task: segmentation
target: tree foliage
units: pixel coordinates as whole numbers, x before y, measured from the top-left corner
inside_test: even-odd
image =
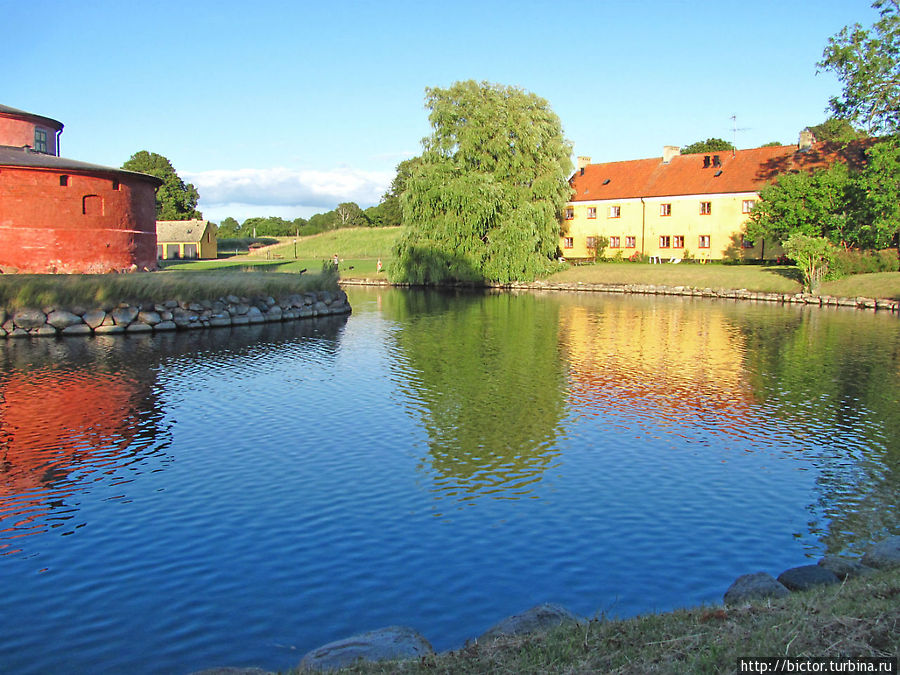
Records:
[[[896,245],[900,224],[900,140],[896,136],[883,139],[867,149],[864,168],[856,173],[840,162],[819,171],[781,174],[776,182],[760,189],[760,200],[752,210],[746,229],[749,238],[756,239],[761,237],[783,242],[796,233],[814,237],[824,237],[837,246],[876,249]]]
[[[383,196],[381,204],[382,226],[398,226],[402,224],[401,197],[406,188],[406,184],[420,160],[418,156],[399,163],[396,168],[396,173],[389,188]]]
[[[394,280],[416,283],[436,283],[455,280],[488,280],[502,283],[532,279],[548,270],[558,251],[559,222],[571,189],[567,180],[572,170],[570,144],[564,139],[560,121],[546,100],[515,87],[469,81],[456,83],[447,89],[427,88],[426,101],[433,133],[423,141],[424,152],[412,170],[400,199],[405,230],[396,248],[397,264],[392,267]]]
[[[808,127],[817,141],[845,143],[857,139],[865,137],[864,133],[854,128],[850,122],[845,119],[831,117],[821,124]]]
[[[795,233],[813,237],[825,237],[834,242],[846,245],[854,243],[850,225],[852,221],[852,185],[848,168],[844,163],[835,163],[831,167],[811,173],[802,172],[782,174],[775,183],[763,187],[760,191],[760,199],[751,212],[747,232],[750,239],[765,238],[783,242]]]
[[[170,161],[165,156],[143,150],[134,154],[122,165],[123,169],[152,175],[164,181],[157,191],[156,196],[156,214],[157,220],[188,220],[202,217],[202,213],[196,210],[199,199],[198,191],[192,184],[186,183],[179,177]]]
[[[370,224],[368,219],[362,209],[355,202],[346,202],[338,205],[335,211],[336,221],[336,228],[359,227],[364,227]]]
[[[704,141],[698,141],[684,147],[680,151],[682,155],[704,153],[730,151],[734,149],[733,144],[721,138],[710,138]]]
[[[811,236],[796,232],[783,242],[783,247],[788,256],[792,258],[803,273],[803,279],[804,289],[809,292],[815,291],[827,273],[830,264],[834,261],[836,250],[833,244],[827,238]]]
[[[836,117],[853,121],[873,134],[900,132],[900,0],[876,0],[872,6],[880,12],[880,19],[869,29],[864,29],[859,23],[845,27],[829,40],[818,68],[835,73],[843,86],[841,96],[830,99],[830,107]]]

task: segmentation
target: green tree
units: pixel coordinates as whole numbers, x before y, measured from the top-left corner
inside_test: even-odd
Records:
[[[415,283],[437,283],[456,280],[487,280],[504,283],[516,280],[529,280],[547,272],[556,256],[563,208],[570,194],[571,145],[564,139],[560,122],[546,100],[515,87],[470,81],[458,82],[447,89],[427,88],[426,101],[433,133],[423,141],[424,152],[409,177],[401,199],[404,230],[396,249],[397,263],[391,267],[394,280]]]
[[[226,217],[219,223],[217,236],[220,238],[235,238],[239,237],[240,225],[237,220],[231,217]]]
[[[898,246],[898,255],[900,255],[900,135],[894,135],[875,144],[867,151],[866,166],[857,178],[856,185],[860,201],[861,236],[874,248],[885,248],[892,245]]]
[[[729,142],[720,138],[710,138],[704,141],[697,141],[680,149],[682,155],[719,152],[728,151],[735,149],[733,145]]]
[[[202,217],[202,213],[196,210],[199,199],[199,195],[195,187],[190,183],[186,183],[179,177],[170,161],[161,155],[143,150],[134,154],[121,167],[126,170],[152,175],[165,181],[156,192],[156,214],[157,220],[188,220]]]
[[[817,65],[820,69],[834,72],[843,85],[841,96],[831,98],[829,104],[835,116],[855,122],[873,134],[900,132],[900,0],[876,0],[872,6],[880,12],[880,19],[869,29],[864,29],[859,23],[845,27],[828,41],[821,60]]]
[[[346,202],[338,205],[334,212],[336,219],[336,228],[363,227],[369,226],[369,221],[362,209],[355,202]]]
[[[836,250],[832,243],[823,237],[812,237],[795,231],[782,245],[786,254],[796,262],[803,275],[804,290],[808,292],[815,292],[835,258]]]
[[[783,145],[780,141],[772,141],[767,143],[766,143],[759,147],[779,147]]]
[[[396,168],[396,174],[389,188],[382,198],[382,225],[387,226],[400,226],[402,222],[401,195],[405,191],[407,182],[420,160],[418,156],[399,163]]]
[[[832,117],[821,124],[808,127],[817,141],[836,142],[841,142],[845,143],[854,140],[865,137],[865,134],[855,129],[849,121]]]
[[[752,210],[745,230],[751,240],[762,238],[783,242],[795,233],[813,237],[825,237],[834,243],[844,245],[862,245],[855,219],[855,186],[846,165],[839,162],[828,168],[810,173],[788,173],[780,175],[775,183],[763,187],[760,191],[760,199]]]

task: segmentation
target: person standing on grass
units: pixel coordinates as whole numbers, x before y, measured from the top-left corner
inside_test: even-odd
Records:
[[[382,260],[379,258],[377,261],[377,273],[381,273],[383,268]]]
[[[339,261],[338,254],[334,254],[333,257],[332,261],[335,268],[338,268],[339,264]]]

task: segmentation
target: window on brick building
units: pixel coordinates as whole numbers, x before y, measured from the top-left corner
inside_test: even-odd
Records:
[[[628,248],[635,248],[636,246],[636,237],[634,236],[626,236],[625,239],[625,247]]]
[[[98,195],[87,195],[83,197],[83,215],[103,215],[103,199]]]
[[[667,235],[663,235],[659,237],[659,248],[670,248],[671,241],[671,237]]]
[[[619,218],[621,214],[621,207],[617,205],[609,207],[608,216],[610,218]]]
[[[710,248],[710,235],[699,235],[698,242],[698,248]]]
[[[664,203],[660,205],[660,216],[671,216],[671,203]]]
[[[620,241],[621,241],[619,236],[612,236],[609,240],[609,244],[610,248],[620,248]]]
[[[587,212],[587,218],[591,219],[595,219],[597,216],[597,211],[596,207],[588,207]]]
[[[59,185],[62,186],[68,186],[69,180],[69,176],[67,175],[60,175],[59,178]]]
[[[574,243],[572,237],[565,237],[564,240],[564,248],[569,249],[573,248]]]
[[[48,136],[46,130],[35,128],[34,135],[34,150],[43,153],[48,153]]]
[[[678,235],[673,235],[673,248],[684,248],[684,236]]]
[[[706,201],[704,202],[700,202],[700,215],[711,215],[711,202]]]

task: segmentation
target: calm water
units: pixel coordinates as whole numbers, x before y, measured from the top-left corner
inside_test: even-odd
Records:
[[[351,291],[352,317],[171,335],[0,342],[0,671],[22,673],[183,673],[217,665],[255,665],[277,670],[295,665],[306,650],[358,631],[399,623],[418,628],[439,650],[459,646],[501,618],[541,602],[557,601],[582,614],[628,615],[719,600],[735,576],[756,570],[777,573],[827,552],[856,552],[873,538],[900,531],[900,322],[895,316],[847,311],[583,294],[459,295],[364,289]]]

